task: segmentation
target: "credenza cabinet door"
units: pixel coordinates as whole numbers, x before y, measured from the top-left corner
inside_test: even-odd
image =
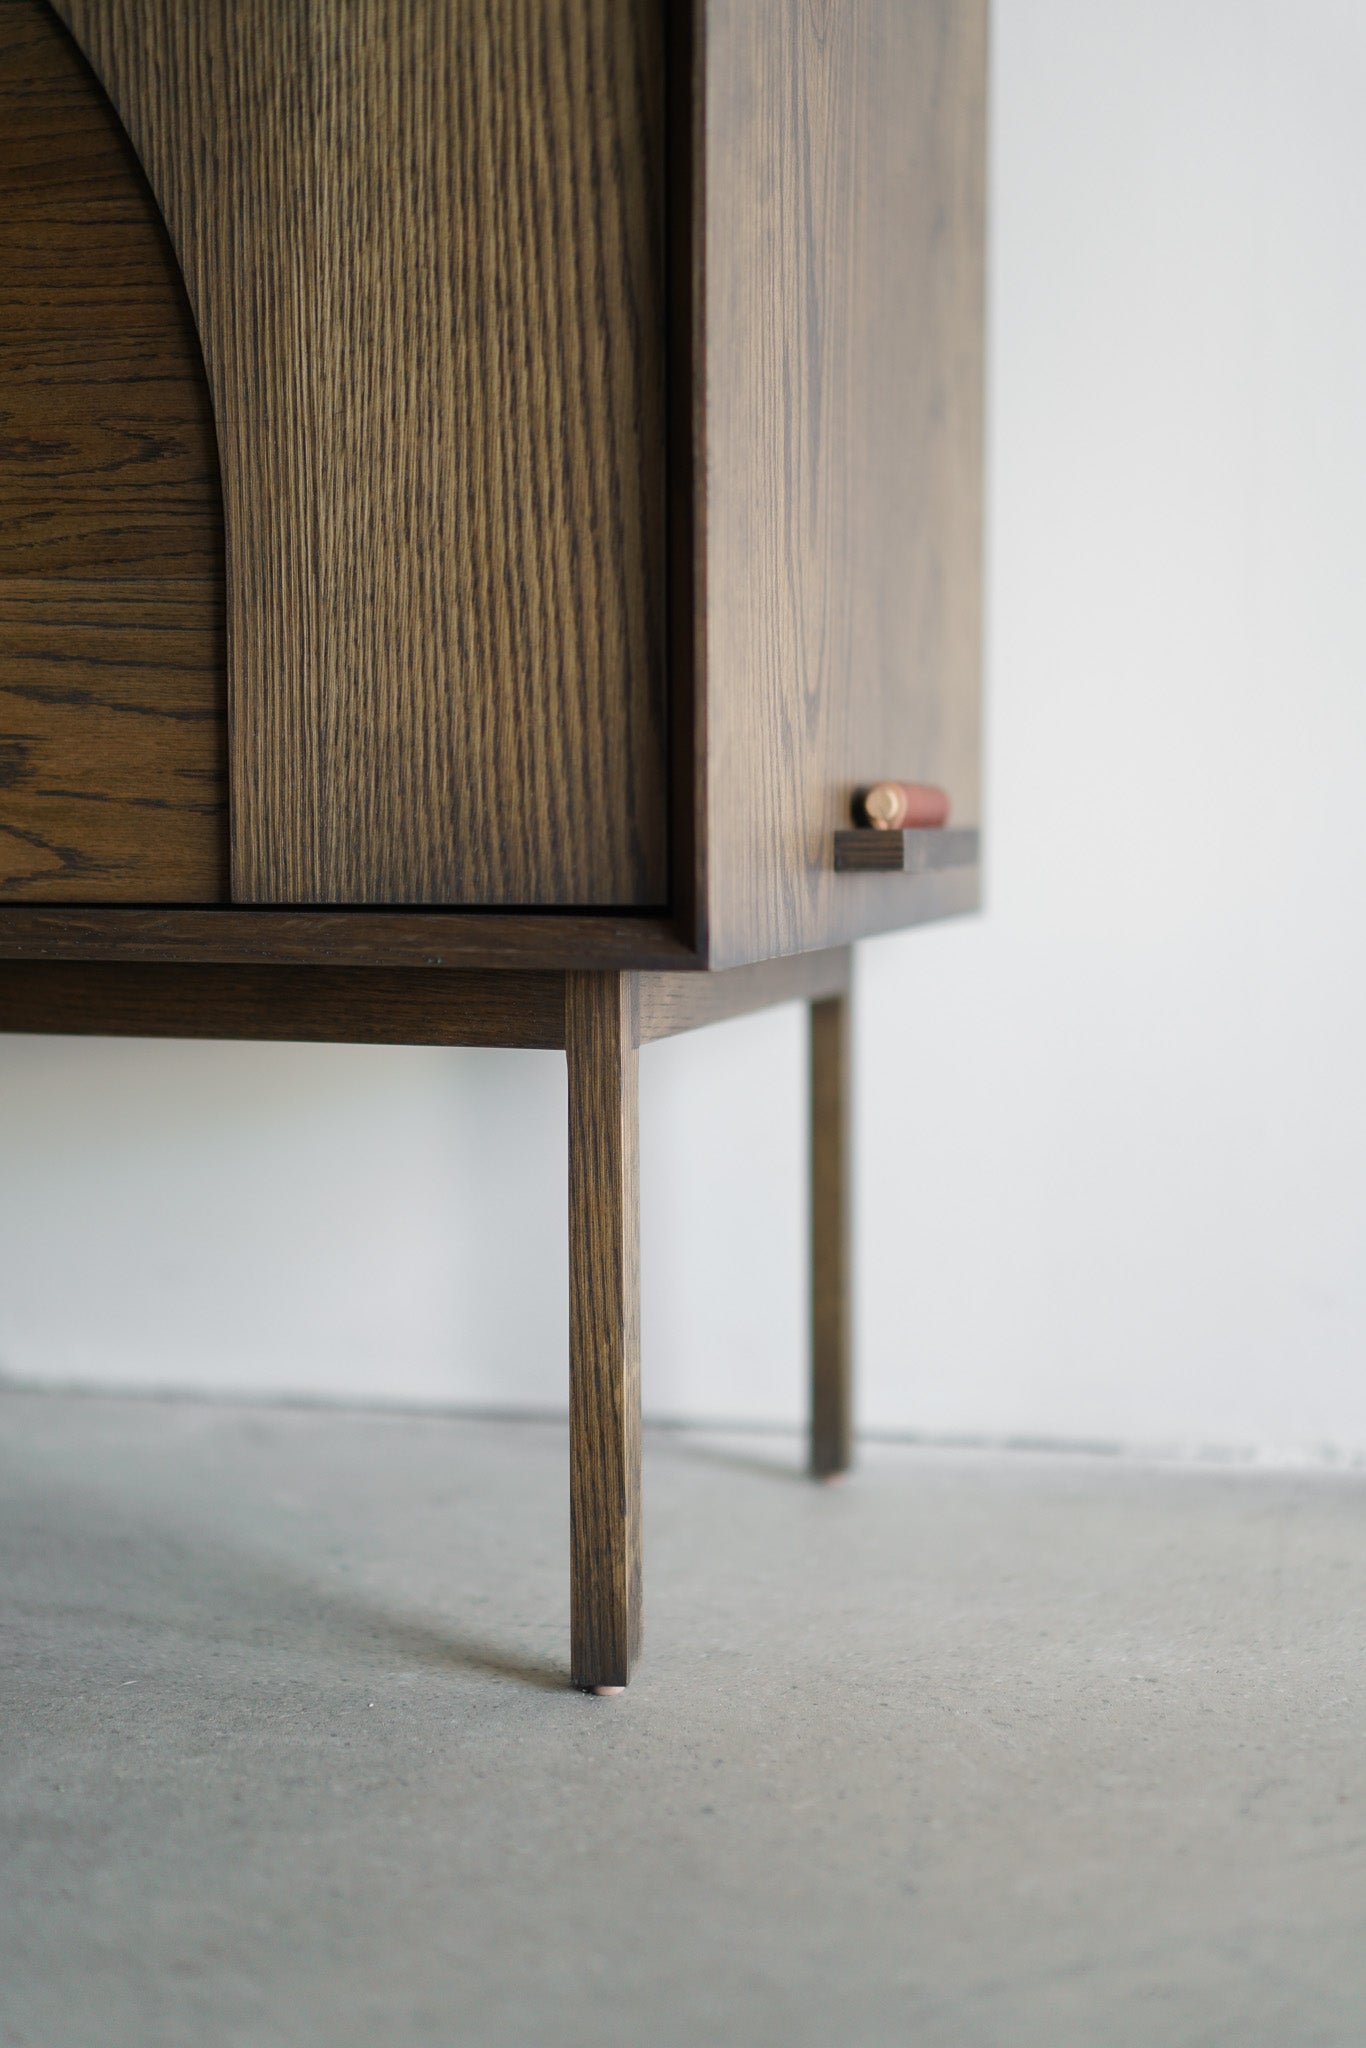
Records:
[[[158,210],[123,130],[70,38],[40,0],[0,0],[0,903],[216,903],[229,895],[221,509],[212,414],[194,324]]]
[[[51,183],[36,174],[54,119],[41,91],[17,87],[1,170],[15,255],[0,285],[0,344],[26,366],[5,425],[25,452],[2,496],[0,669],[0,823],[12,831],[6,892],[65,899],[656,914],[698,963],[719,967],[832,945],[976,905],[976,864],[835,862],[858,789],[886,777],[940,785],[961,828],[979,817],[986,0],[353,0],[56,0],[0,0],[0,20],[62,55],[82,119],[115,170],[87,175],[74,141]],[[101,663],[101,686],[52,684],[63,662]],[[135,578],[146,578],[134,633],[114,618]],[[67,578],[59,611],[29,583]]]
[[[183,270],[207,366],[221,462],[226,541],[233,897],[240,903],[657,909],[668,899],[664,673],[662,18],[654,0],[62,0],[59,9],[103,83],[147,171]]]

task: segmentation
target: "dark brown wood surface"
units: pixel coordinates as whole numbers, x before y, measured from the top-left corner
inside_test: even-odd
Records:
[[[850,950],[837,949],[824,953],[799,955],[718,972],[645,972],[638,975],[638,1014],[640,1043],[646,1043],[793,1000],[815,1001],[846,989],[850,975]]]
[[[935,779],[976,824],[984,24],[982,0],[699,1],[664,18],[642,0],[457,0],[392,15],[392,0],[294,10],[251,0],[63,0],[130,119],[186,258],[220,393],[235,549],[229,636],[239,670],[237,848],[244,893],[271,905],[476,905],[662,906],[672,832],[671,947],[658,921],[452,925],[226,927],[99,926],[99,902],[211,901],[222,893],[221,704],[190,705],[215,676],[218,510],[204,385],[168,246],[117,126],[37,0],[0,0],[0,63],[19,117],[0,126],[0,176],[19,194],[1,289],[22,329],[4,428],[19,455],[0,482],[0,764],[11,861],[0,895],[83,903],[93,948],[187,948],[183,957],[430,957],[649,968],[683,956],[726,967],[975,907],[975,871],[862,873],[831,858],[853,788],[885,774]],[[663,356],[667,339],[673,794],[665,798]],[[80,271],[100,233],[114,237],[95,268],[122,310],[95,322]],[[39,433],[35,408],[70,390],[59,432]],[[62,673],[91,660],[89,629],[100,636],[100,688]],[[158,611],[119,608],[155,576]],[[34,935],[0,927],[0,954]],[[662,256],[667,98],[667,272]],[[74,949],[74,925],[41,942]]]
[[[67,1032],[83,1035],[154,1036],[564,1047],[564,971],[506,968],[244,964],[168,964],[156,961],[0,960],[0,1031]],[[789,1001],[823,1002],[846,991],[851,975],[847,948],[715,973],[636,973],[635,1042],[644,1044]]]
[[[638,1029],[634,975],[574,972],[567,977],[565,1009],[569,1092],[571,1543],[572,1678],[588,1690],[626,1685],[641,1641],[640,1358],[639,1286]]]
[[[243,963],[259,962],[532,969],[615,967],[685,968],[695,964],[667,921],[640,916],[240,909],[197,910],[110,908],[74,909],[0,906],[0,958]]]
[[[945,869],[976,869],[980,858],[980,833],[976,827],[946,827],[931,829],[881,830],[873,828],[851,828],[835,832],[833,862],[836,871],[918,875]]]
[[[86,962],[0,963],[0,1032],[200,1039],[560,1048],[565,1042],[563,973],[373,968],[130,965]]]
[[[813,1475],[826,1478],[847,1470],[852,1458],[852,1421],[850,1084],[852,1060],[850,996],[846,992],[812,1004],[810,1016],[811,1150],[811,1409],[810,1462]]]
[[[299,7],[255,0],[60,0],[142,156],[184,266],[214,390],[227,521],[234,895],[243,902],[662,907],[667,894],[663,664],[662,75],[659,10],[647,0],[448,0],[396,9],[390,0]]]
[[[696,975],[701,965],[679,938],[670,920],[640,916],[240,909],[0,906],[0,959],[78,959],[177,962],[254,962],[458,966],[514,969],[611,967]],[[980,889],[976,867],[927,872],[915,879],[909,905],[902,899],[901,925],[961,915],[978,908]]]
[[[225,733],[222,708],[222,617],[203,579],[83,582],[67,576],[0,580],[0,900],[103,902],[148,899],[212,902],[225,892],[227,860]]]
[[[698,657],[698,752],[707,764],[700,881],[713,967],[834,943],[912,921],[927,908],[921,878],[836,874],[829,852],[855,789],[886,777],[931,782],[948,790],[957,822],[978,824],[985,44],[986,0],[701,0],[704,222],[699,247],[706,488],[697,497],[706,632]]]
[[[214,435],[202,362],[175,258],[129,141],[72,41],[41,0],[0,0],[0,901],[213,903],[227,895],[226,771],[221,524]]]

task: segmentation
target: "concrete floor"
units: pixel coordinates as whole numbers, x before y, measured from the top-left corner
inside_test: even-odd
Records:
[[[565,1436],[557,1426],[13,1394],[0,1398],[0,1588],[4,1609],[0,1899],[0,2040],[6,2048],[398,2048],[538,2044],[915,2044],[915,2048],[1163,2048],[1163,2043],[1295,2048],[1366,2042],[1366,1778],[1363,1773],[1366,1478],[1147,1467],[1099,1459],[871,1449],[854,1483],[822,1491],[794,1476],[795,1444],[659,1433],[647,1441],[647,1652],[627,1697],[593,1701],[566,1689]]]

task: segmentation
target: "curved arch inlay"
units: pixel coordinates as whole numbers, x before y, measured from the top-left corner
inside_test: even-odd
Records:
[[[0,0],[0,901],[210,903],[228,898],[222,510],[212,413],[199,345],[175,257],[138,160],[103,90],[45,0]]]
[[[659,910],[668,900],[666,757],[662,6],[648,0],[57,0],[136,146],[178,252],[202,340],[218,427],[226,520],[234,897],[251,903]]]

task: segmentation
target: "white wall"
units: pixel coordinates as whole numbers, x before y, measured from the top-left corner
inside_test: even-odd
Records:
[[[1366,866],[1366,7],[1336,0],[999,0],[994,45],[990,602],[990,913],[979,920],[873,943],[860,951],[861,1411],[869,1426],[1366,1449],[1366,992],[1361,883]],[[553,1055],[0,1041],[0,1365],[19,1378],[292,1390],[536,1406],[562,1404],[565,1331],[563,1075]],[[646,1388],[655,1412],[794,1419],[800,1412],[803,1344],[802,1021],[788,1010],[648,1050],[644,1057]]]

